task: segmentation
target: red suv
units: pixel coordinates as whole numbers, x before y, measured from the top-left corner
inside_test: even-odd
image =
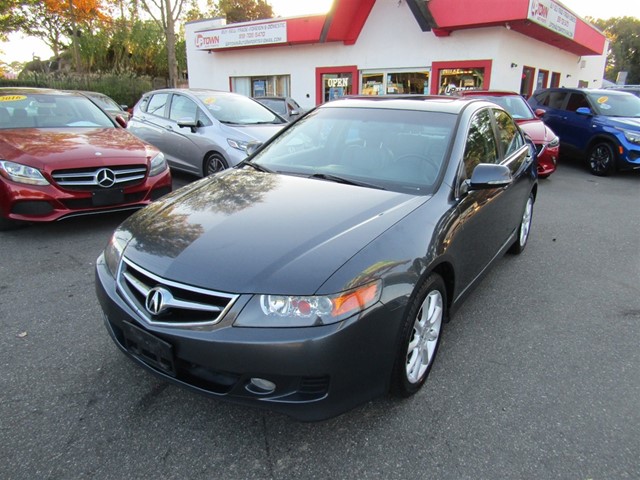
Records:
[[[559,138],[534,112],[525,99],[519,93],[504,91],[474,90],[456,92],[456,94],[467,97],[473,96],[489,100],[503,107],[513,118],[525,133],[535,144],[538,156],[538,174],[540,178],[545,178],[552,174],[556,169],[559,153]]]
[[[172,181],[167,163],[162,152],[134,136],[123,128],[124,120],[115,120],[81,93],[31,88],[0,88],[0,229],[12,227],[21,222],[46,222],[74,216],[140,208],[171,191]]]

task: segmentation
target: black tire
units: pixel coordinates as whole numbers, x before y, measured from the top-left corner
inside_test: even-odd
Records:
[[[224,170],[228,167],[227,163],[223,156],[218,153],[210,153],[205,159],[203,166],[203,172],[204,176],[208,176],[213,174],[218,173]]]
[[[433,273],[423,283],[409,305],[406,315],[402,323],[391,382],[391,390],[393,394],[403,397],[407,397],[417,392],[423,385],[432,367],[439,345],[447,311],[447,300],[445,284],[441,276]]]
[[[587,161],[591,174],[598,176],[607,176],[614,170],[616,159],[616,154],[613,146],[611,143],[604,141],[600,141],[592,146],[589,150],[587,156]]]
[[[509,250],[509,253],[514,254],[520,254],[525,249],[529,236],[532,222],[533,214],[534,197],[533,193],[530,193],[525,206],[517,232],[517,236],[515,241]]]

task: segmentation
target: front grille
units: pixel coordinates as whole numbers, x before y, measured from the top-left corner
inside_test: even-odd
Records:
[[[92,199],[93,198],[86,198],[84,199],[65,199],[60,201],[69,209],[72,210],[90,209],[96,207]],[[141,202],[144,198],[146,192],[137,192],[128,194],[124,194],[124,202],[121,204],[127,204]]]
[[[209,324],[214,324],[220,321],[238,297],[234,295],[204,289],[164,279],[145,270],[127,259],[123,259],[118,276],[118,286],[123,296],[132,307],[136,309],[142,318],[151,324],[181,326],[191,326]],[[146,307],[149,300],[151,311]]]
[[[537,153],[538,156],[542,155],[542,154],[546,148],[546,145],[540,143],[535,145]]]
[[[76,169],[58,170],[52,172],[52,176],[57,185],[70,190],[94,191],[112,187],[121,188],[141,183],[145,179],[147,170],[146,166],[136,165],[129,165],[127,166],[105,167],[96,167]],[[106,182],[104,178],[105,169],[110,180]]]

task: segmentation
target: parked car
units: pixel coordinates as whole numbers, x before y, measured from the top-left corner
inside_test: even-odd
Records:
[[[251,98],[239,94],[205,89],[164,89],[146,93],[135,106],[127,128],[137,136],[154,145],[164,152],[170,167],[200,176],[206,176],[221,171],[242,161],[247,156],[246,147],[252,141],[265,142],[282,128],[287,122],[281,117]]]
[[[614,85],[605,87],[603,88],[607,89],[616,90],[631,93],[639,97],[640,97],[640,85]]]
[[[44,222],[82,215],[141,208],[171,191],[171,176],[163,154],[126,131],[102,110],[80,93],[31,88],[0,88],[0,228],[14,227],[17,222]]]
[[[608,175],[616,169],[640,169],[640,98],[629,93],[603,89],[551,88],[538,91],[528,100],[536,112],[540,111],[542,120],[559,135],[563,151],[584,158],[592,174],[601,176]]]
[[[296,119],[305,112],[293,98],[285,96],[260,96],[258,97],[254,97],[254,99],[266,106],[290,122]]]
[[[237,167],[186,186],[128,219],[116,231],[96,265],[97,291],[108,331],[118,347],[134,361],[162,378],[218,398],[269,408],[305,420],[329,418],[390,390],[404,397],[419,391],[432,367],[444,323],[503,252],[521,253],[528,241],[537,189],[535,150],[506,111],[494,103],[466,98],[343,98],[323,105],[292,124]]]
[[[127,123],[131,115],[128,111],[128,106],[118,104],[117,102],[107,95],[102,93],[90,91],[81,91],[79,92],[86,96],[104,110],[115,119],[120,115]]]
[[[461,91],[457,94],[464,96],[483,98],[498,104],[504,108],[512,117],[520,127],[531,139],[536,147],[538,163],[537,165],[539,177],[546,178],[556,170],[559,153],[559,147],[560,141],[558,137],[533,111],[525,99],[519,93],[504,91],[470,90]]]

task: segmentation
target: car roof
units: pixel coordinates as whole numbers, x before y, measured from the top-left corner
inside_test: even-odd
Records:
[[[587,88],[573,87],[575,88],[567,87],[555,87],[551,88],[541,89],[535,91],[534,94],[535,95],[548,91],[553,91],[566,92],[571,91],[589,93],[605,95],[632,95],[631,93],[618,90],[611,89],[605,88]]]
[[[159,89],[148,92],[146,94],[169,93],[186,93],[197,94],[218,95],[239,96],[237,95],[245,96],[238,93],[231,92],[220,90],[201,88],[165,88],[163,89]]]
[[[0,87],[0,94],[17,94],[30,95],[37,94],[54,95],[77,96],[83,96],[82,94],[76,91],[71,91],[54,89],[46,88],[24,87]]]
[[[495,104],[480,99],[450,96],[397,95],[370,96],[348,96],[325,103],[320,107],[325,108],[338,108],[342,107],[357,108],[370,108],[391,109],[425,111],[458,114],[467,107],[470,103],[484,104],[495,107]]]
[[[455,93],[461,96],[522,96],[516,92],[512,91],[492,90],[457,90]]]

